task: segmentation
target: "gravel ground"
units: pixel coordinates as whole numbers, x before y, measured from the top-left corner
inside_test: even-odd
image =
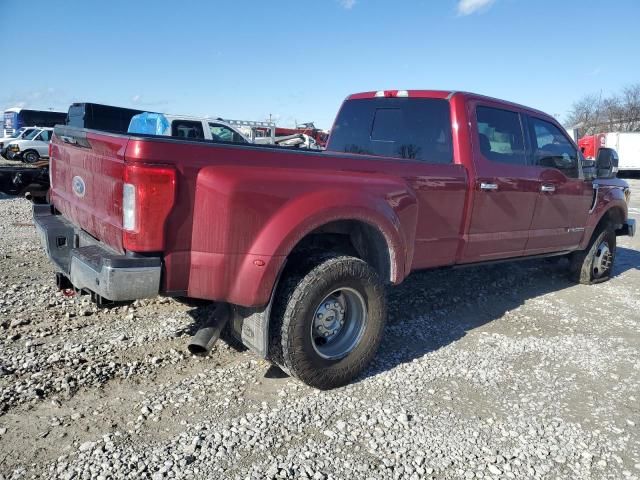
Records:
[[[207,358],[191,357],[184,348],[195,323],[208,313],[208,306],[188,307],[165,297],[108,310],[97,310],[83,297],[65,297],[53,287],[53,271],[39,246],[26,200],[0,197],[0,479],[34,478],[60,479],[171,478],[453,479],[492,478],[636,479],[640,477],[640,251],[640,239],[620,238],[615,277],[609,283],[588,287],[568,283],[562,262],[538,261],[416,274],[399,287],[390,290],[390,318],[381,351],[371,368],[354,384],[329,392],[318,392],[288,378],[247,352],[237,352],[220,342]],[[633,181],[632,215],[640,218],[640,181]]]

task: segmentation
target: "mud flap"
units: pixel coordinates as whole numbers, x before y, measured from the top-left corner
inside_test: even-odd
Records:
[[[267,306],[260,309],[234,306],[231,321],[231,329],[233,336],[239,340],[248,348],[256,354],[263,358],[267,358],[268,354],[269,316],[271,308],[271,301]]]
[[[269,325],[271,310],[281,277],[285,269],[287,261],[285,261],[277,277],[271,294],[269,303],[263,307],[257,308],[234,306],[230,323],[232,335],[249,349],[262,358],[267,359],[269,348]]]

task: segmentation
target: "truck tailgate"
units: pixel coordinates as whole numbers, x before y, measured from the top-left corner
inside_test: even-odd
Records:
[[[69,220],[75,225],[118,252],[123,252],[122,217],[122,200],[123,178],[125,160],[124,156],[129,137],[57,126],[51,146],[51,203]]]

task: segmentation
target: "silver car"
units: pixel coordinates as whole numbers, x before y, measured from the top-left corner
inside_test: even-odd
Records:
[[[14,160],[21,160],[26,163],[34,163],[43,158],[47,158],[49,154],[49,146],[53,133],[53,128],[38,128],[28,134],[23,139],[12,141],[7,145],[5,154],[6,158]]]

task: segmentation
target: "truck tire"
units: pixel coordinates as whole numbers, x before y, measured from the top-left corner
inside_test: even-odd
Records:
[[[612,223],[606,223],[596,229],[586,249],[572,253],[569,258],[570,262],[570,278],[575,282],[587,285],[603,282],[610,279],[614,263],[616,251],[616,235]]]
[[[28,163],[31,164],[37,162],[40,158],[40,157],[37,151],[32,150],[28,150],[23,153],[22,158],[24,162],[24,163]]]
[[[347,384],[362,372],[375,355],[382,338],[386,317],[386,300],[384,287],[376,272],[363,260],[349,256],[338,256],[328,257],[324,255],[310,267],[285,275],[278,287],[270,322],[270,359],[288,373],[310,386],[321,389],[330,389]]]

